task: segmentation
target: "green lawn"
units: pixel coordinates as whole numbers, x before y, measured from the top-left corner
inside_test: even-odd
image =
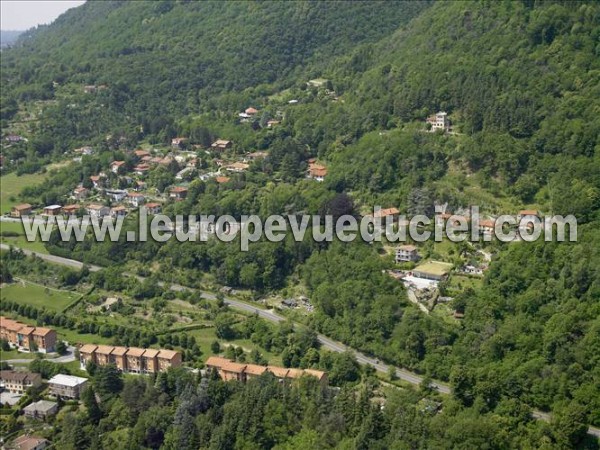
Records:
[[[478,278],[465,276],[462,275],[452,274],[449,281],[448,289],[460,292],[464,291],[467,288],[472,288],[475,290],[479,289],[482,286],[483,280],[482,278]]]
[[[18,352],[17,350],[13,350],[5,351],[1,350],[3,351],[0,351],[0,360],[23,359],[33,359],[36,357],[36,353],[32,353]]]
[[[40,184],[45,179],[46,175],[44,174],[25,174],[18,177],[14,172],[0,177],[0,183],[1,187],[0,192],[0,213],[9,212],[12,206],[19,203],[17,196],[25,187]]]
[[[2,300],[8,300],[33,306],[40,308],[42,307],[52,311],[62,311],[68,305],[76,299],[80,294],[72,292],[54,289],[22,280],[18,280],[11,284],[2,288],[1,296]]]
[[[0,242],[4,244],[11,245],[16,247],[34,251],[41,253],[47,254],[48,252],[43,242],[39,240],[29,242],[26,238],[22,223],[18,222],[0,222],[0,231],[3,232],[7,231],[10,232],[19,233],[19,236],[10,237],[0,236]]]
[[[258,346],[247,339],[236,339],[228,341],[217,339],[214,328],[206,328],[187,332],[185,333],[189,336],[194,336],[198,345],[202,351],[202,355],[201,359],[204,361],[213,354],[210,348],[213,341],[218,340],[221,345],[221,351],[224,352],[227,346],[232,345],[243,348],[250,351],[257,348],[261,354],[273,365],[282,365],[281,357],[279,355],[275,355]]]

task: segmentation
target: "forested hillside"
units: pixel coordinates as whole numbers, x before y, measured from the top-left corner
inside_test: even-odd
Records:
[[[106,407],[100,424],[78,424],[93,430],[105,426],[117,440],[120,426],[133,431],[126,445],[174,448],[252,448],[244,436],[250,431],[255,447],[321,448],[599,448],[584,438],[584,424],[600,424],[600,4],[593,2],[211,2],[90,2],[61,16],[57,22],[26,35],[2,56],[2,136],[21,132],[28,140],[3,147],[4,172],[27,173],[74,155],[74,148],[89,144],[94,151],[67,168],[50,171],[45,183],[24,189],[17,200],[40,206],[66,202],[78,185],[94,190],[91,177],[105,172],[106,187],[131,189],[131,183],[110,165],[122,161],[132,181],[142,181],[166,214],[229,214],[238,219],[245,214],[364,214],[375,205],[399,208],[402,213],[432,213],[434,204],[447,204],[450,212],[476,204],[490,217],[530,208],[549,214],[575,214],[579,223],[578,242],[421,244],[418,250],[425,259],[442,260],[457,268],[489,254],[483,277],[464,277],[460,283],[441,282],[440,292],[450,298],[448,314],[424,313],[410,302],[405,287],[388,273],[398,268],[389,243],[295,242],[289,237],[279,243],[260,240],[243,253],[235,243],[127,242],[60,242],[56,231],[45,248],[52,253],[199,289],[212,284],[246,290],[252,299],[306,295],[312,303],[310,314],[291,316],[315,330],[383,360],[451,384],[454,393],[441,415],[426,418],[414,405],[418,396],[393,394],[383,411],[369,406],[376,401],[345,390],[334,400],[312,390],[286,391],[265,380],[240,389],[210,383],[217,400],[205,400],[207,387],[188,379],[189,403],[180,398],[185,388],[163,388],[163,398],[132,420],[114,418],[133,382]],[[168,162],[139,177],[131,171],[142,161],[133,151],[143,149]],[[184,151],[194,154],[193,177],[177,178],[186,164],[171,157],[180,150],[171,139],[185,137]],[[426,118],[438,111],[447,111],[451,126],[447,132],[428,132]],[[552,425],[532,425],[530,407],[554,413]],[[310,157],[327,166],[322,183],[307,175]],[[269,426],[238,411],[249,403],[268,416]],[[177,184],[188,187],[186,199],[172,201],[168,190]],[[215,154],[210,145],[218,138],[233,141],[229,150]],[[223,172],[222,165],[242,161],[248,165],[242,172]],[[140,431],[153,414],[158,438]],[[240,120],[247,107],[259,108],[254,119]],[[125,226],[135,230],[136,212]],[[303,403],[299,411],[291,412],[293,402]],[[136,387],[153,393],[157,386]],[[176,411],[175,423],[165,417]],[[371,385],[368,372],[361,382]]]
[[[256,92],[249,97],[263,95],[263,83],[285,88],[301,78],[314,76],[332,59],[365,42],[375,42],[427,7],[427,2],[397,4],[385,2],[370,3],[354,2],[341,8],[335,2],[265,2],[259,3],[233,2],[225,4],[218,2],[126,2],[109,1],[105,2],[90,2],[63,15],[50,27],[37,30],[22,37],[17,48],[3,56],[2,77],[6,87],[16,86],[17,97],[44,98],[53,94],[46,89],[53,83],[109,84],[116,108],[142,119],[168,113],[177,117],[211,108],[218,95],[253,88]]]

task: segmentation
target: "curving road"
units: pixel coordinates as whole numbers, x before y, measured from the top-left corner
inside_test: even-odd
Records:
[[[328,350],[340,353],[350,351],[354,354],[355,358],[360,364],[369,365],[378,371],[388,373],[390,366],[383,363],[376,359],[359,352],[339,342],[333,340],[322,334],[317,334],[318,339],[322,346]],[[265,310],[235,299],[224,297],[224,303],[234,308],[243,311],[255,314],[264,319],[274,322],[280,322],[288,319],[270,310]],[[84,264],[78,261],[53,255],[41,254],[30,250],[20,249],[27,255],[34,255],[46,261],[53,263],[80,269]],[[404,369],[396,368],[396,375],[399,379],[412,384],[419,385],[422,381],[423,377]],[[187,290],[197,292],[204,298],[210,300],[215,300],[217,295],[176,284],[171,284],[170,289],[177,291]],[[451,390],[448,385],[438,382],[432,382],[431,386],[444,394],[450,394]],[[547,421],[551,420],[551,415],[535,409],[531,414],[535,419]],[[588,427],[588,434],[600,438],[600,428]],[[97,271],[103,268],[95,265],[87,265],[90,271]],[[9,245],[0,244],[0,249],[9,250]],[[126,274],[141,280],[145,278],[136,275]],[[302,326],[300,323],[295,325]]]

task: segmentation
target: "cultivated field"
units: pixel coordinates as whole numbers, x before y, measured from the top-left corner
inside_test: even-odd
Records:
[[[50,288],[23,280],[18,279],[13,283],[2,288],[1,297],[3,301],[14,301],[39,308],[45,308],[50,311],[62,311],[68,305],[76,299],[81,294]]]

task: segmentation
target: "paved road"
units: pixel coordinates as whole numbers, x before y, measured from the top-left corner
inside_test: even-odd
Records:
[[[57,357],[49,358],[45,358],[43,360],[58,363],[67,363],[75,361],[75,347],[71,346],[67,346],[67,352],[63,355]],[[4,360],[2,361],[11,364],[15,363],[18,364],[25,364],[30,363],[33,359],[31,358],[27,359],[23,358],[19,359],[12,359]]]
[[[322,334],[318,334],[318,339],[322,346],[330,351],[339,352],[352,351],[356,359],[360,364],[369,365],[381,372],[388,373],[390,367],[376,359],[354,350],[343,344],[333,340]],[[274,322],[279,322],[287,320],[285,317],[279,315],[271,310],[262,309],[241,301],[227,297],[225,297],[224,302],[234,308],[243,311],[255,314],[264,319]],[[22,249],[25,254],[30,255],[35,255],[45,260],[50,262],[75,268],[80,268],[84,265],[78,261],[52,255],[42,254],[29,250]],[[404,369],[396,368],[396,376],[400,379],[409,383],[417,385],[422,382],[422,377]],[[169,286],[171,290],[178,291],[188,290],[200,293],[203,298],[210,300],[216,300],[216,295],[175,284]],[[451,393],[450,386],[439,382],[433,382],[432,386],[442,393],[447,394]],[[549,421],[551,418],[550,414],[535,410],[531,413],[535,419]],[[591,435],[600,438],[600,428],[589,427],[588,432]],[[96,271],[102,268],[94,265],[88,265],[90,271]],[[5,244],[0,244],[0,249],[6,250],[10,247]],[[140,280],[145,279],[139,276],[134,276]]]

